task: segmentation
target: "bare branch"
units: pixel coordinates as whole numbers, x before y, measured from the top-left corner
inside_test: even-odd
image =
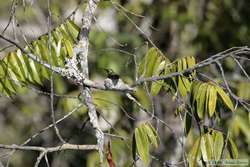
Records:
[[[40,135],[42,133],[53,127],[53,123],[51,124],[46,127],[42,129],[38,132],[34,134],[21,144],[21,146],[23,146],[27,144],[33,139]],[[67,118],[83,106],[83,104],[79,104],[79,105],[67,114],[65,115],[61,118],[55,122],[57,124],[61,122],[65,119]],[[15,152],[15,150],[12,150],[9,154],[8,152],[9,156],[10,156],[14,154]],[[9,159],[8,162],[9,164]]]
[[[53,124],[54,130],[57,136],[62,143],[66,143],[62,136],[61,135],[59,130],[55,122],[56,121],[55,118],[54,101],[54,72],[52,72],[50,78],[50,88],[51,92],[50,97],[50,105],[51,113],[51,117]],[[52,17],[51,13],[50,4],[50,0],[47,0],[48,6],[48,14],[49,12],[48,21],[48,38],[49,42],[48,44],[49,52],[50,62],[52,62],[52,57],[51,42],[52,44],[51,37],[51,17]],[[52,68],[52,65],[51,66]]]
[[[249,81],[250,81],[250,77],[246,71],[242,66],[238,60],[233,56],[231,56],[240,68]]]
[[[38,132],[33,135],[24,142],[23,143],[22,145],[25,145],[29,143],[29,142],[40,134],[53,127],[53,123],[51,124],[46,127],[42,129]],[[58,119],[55,123],[57,124],[61,122],[65,119],[72,115],[72,114],[80,109],[83,105],[84,104],[79,104],[79,105],[67,114],[62,117],[63,118]]]
[[[43,152],[41,152],[37,158],[36,162],[34,166],[34,167],[38,167],[42,159],[46,153],[45,151]]]
[[[45,156],[44,155],[47,167],[50,167],[48,157],[46,153]]]
[[[157,48],[157,47],[147,34],[130,18],[125,12],[128,12],[123,8],[121,8],[121,7],[116,4],[118,3],[116,3],[111,0],[110,2],[111,2],[115,9],[121,12],[127,19],[131,24],[133,24],[134,27],[147,39],[150,44],[156,48]]]
[[[31,146],[26,146],[12,145],[8,145],[0,144],[0,148],[5,149],[19,150],[28,151],[33,151],[44,152],[48,153],[61,151],[66,150],[96,150],[98,149],[97,145],[81,145],[65,143],[61,145],[53,147],[49,147]]]

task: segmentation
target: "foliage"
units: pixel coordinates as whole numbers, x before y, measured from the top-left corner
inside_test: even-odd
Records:
[[[194,145],[189,154],[189,162],[190,166],[198,166],[197,164],[201,165],[202,163],[203,165],[209,160],[219,160],[224,158],[227,159],[237,159],[238,157],[238,152],[237,148],[235,144],[231,138],[226,138],[226,140],[224,139],[225,137],[222,133],[217,131],[212,130],[208,132],[197,138]],[[226,147],[226,149],[223,148]]]
[[[231,56],[221,61],[230,90],[226,86],[219,70],[212,64],[203,68],[181,73],[187,69],[193,68],[210,55],[226,49],[232,46],[246,45],[250,43],[248,37],[250,32],[247,28],[249,24],[249,19],[248,1],[239,2],[231,0],[224,0],[220,1],[212,0],[203,4],[199,1],[193,0],[185,2],[181,1],[160,1],[144,1],[118,1],[126,9],[125,13],[140,27],[147,23],[148,17],[152,26],[148,26],[148,34],[158,48],[145,46],[145,40],[148,36],[138,32],[122,13],[122,9],[116,11],[113,17],[117,25],[116,31],[110,33],[98,28],[98,23],[90,32],[90,52],[89,56],[90,76],[91,80],[99,82],[105,78],[102,68],[110,68],[120,74],[121,79],[130,84],[135,82],[134,78],[164,77],[174,73],[181,74],[170,78],[150,81],[136,87],[136,92],[131,93],[142,107],[126,98],[125,94],[116,92],[96,90],[93,91],[93,101],[97,108],[102,130],[107,134],[115,134],[114,138],[107,135],[107,139],[111,140],[112,146],[113,160],[117,166],[130,166],[142,159],[144,166],[162,166],[166,162],[182,162],[186,154],[189,166],[196,166],[203,165],[209,160],[232,159],[249,157],[250,133],[250,114],[236,101],[235,96],[249,103],[250,96],[249,89],[249,76],[244,74],[249,72],[249,60],[237,59],[244,68],[245,73]],[[0,110],[1,126],[0,130],[7,133],[0,138],[1,143],[20,143],[19,138],[23,140],[50,123],[48,98],[41,95],[34,95],[32,87],[36,92],[45,94],[50,92],[48,84],[52,72],[17,49],[6,53],[0,63],[0,93],[12,99],[1,97]],[[56,15],[64,16],[60,9],[69,2],[54,1],[52,5],[53,19],[59,25],[51,32],[51,36],[47,33],[34,40],[23,47],[25,51],[31,53],[52,66],[64,68],[67,61],[71,59],[80,29],[73,20],[68,19],[61,23]],[[92,128],[81,121],[88,118],[85,105],[73,117],[58,126],[64,137],[70,137],[69,142],[76,143],[96,143]],[[72,83],[65,80],[56,74],[54,80],[56,92],[64,94],[56,96],[55,103],[58,116],[68,113],[81,103],[80,90]],[[99,162],[98,152],[62,153],[49,157],[49,161],[60,161],[66,166],[97,166]],[[46,136],[42,134],[36,139],[32,140],[32,145],[53,144],[58,141],[57,136],[49,132]],[[12,165],[22,166],[26,165],[30,166],[32,160],[24,159],[25,155],[18,153]],[[99,7],[100,16],[106,11],[117,9],[108,1],[102,1]],[[34,19],[37,13],[31,6],[27,5],[27,10],[30,20]],[[19,20],[26,20],[19,7]],[[37,2],[42,6],[42,10],[47,11],[42,2]],[[183,153],[176,152],[179,148],[183,147]],[[200,75],[205,73],[210,79]],[[183,140],[183,146],[178,140]],[[87,6],[84,4],[79,8]]]
[[[135,152],[137,151],[139,155],[143,161],[146,167],[147,165],[148,167],[150,155],[149,149],[151,144],[152,145],[156,148],[158,147],[159,143],[159,138],[156,131],[153,126],[149,123],[144,123],[135,129],[133,140],[134,143],[132,148],[133,150],[134,160],[136,160],[136,157]]]
[[[44,80],[49,79],[51,72],[40,64],[30,59],[19,49],[9,53],[1,60],[0,69],[0,88],[2,93],[7,96],[10,96],[18,90],[17,86],[23,86],[28,84],[37,84],[41,85]],[[43,35],[38,38],[38,40],[33,41],[24,48],[24,50],[36,56],[40,59],[49,64],[53,66],[59,67],[63,67],[65,65],[65,61],[72,56],[73,52],[73,44],[79,32],[79,28],[71,21],[69,20],[51,32],[51,38],[47,35]],[[49,44],[51,47],[51,53],[49,48]]]

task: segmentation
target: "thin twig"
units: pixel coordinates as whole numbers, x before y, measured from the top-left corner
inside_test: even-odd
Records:
[[[157,48],[157,47],[147,34],[130,18],[127,14],[127,13],[124,12],[124,9],[121,8],[121,9],[115,4],[114,3],[112,0],[111,2],[115,9],[121,12],[127,19],[131,24],[133,24],[136,29],[147,39],[150,44],[156,48]]]
[[[50,166],[47,154],[45,154],[45,157],[44,155],[47,167],[51,167]]]
[[[114,0],[111,0],[112,4],[118,6],[120,8],[125,12],[129,13],[137,17],[144,18],[145,16],[135,13],[127,9],[118,3],[113,1]]]
[[[50,89],[51,93],[50,96],[50,101],[51,117],[54,129],[55,132],[58,138],[62,143],[66,143],[62,136],[61,135],[59,130],[55,122],[56,122],[55,118],[54,103],[54,72],[52,71],[50,78]],[[48,40],[49,40],[48,42],[49,54],[51,64],[53,62],[52,57],[51,42],[52,44],[51,35],[51,17],[52,17],[51,13],[50,4],[50,0],[47,0],[48,6],[48,14],[49,12],[48,21]],[[52,64],[51,67],[52,69]]]
[[[242,66],[238,60],[233,56],[231,56],[233,59],[237,64],[240,68],[249,81],[250,81],[250,77],[246,71]]]
[[[34,167],[38,167],[42,159],[46,153],[45,151],[41,152],[40,152],[39,156],[38,156],[35,164]]]
[[[221,72],[222,78],[224,82],[226,88],[229,94],[237,101],[249,112],[250,112],[249,104],[247,103],[243,100],[234,94],[230,88],[226,79],[222,65],[217,60],[216,63],[218,66]]]
[[[53,124],[51,124],[46,127],[42,129],[38,132],[34,134],[22,143],[20,146],[24,146],[30,142],[32,140],[38,136],[42,133],[53,127]],[[57,124],[61,122],[65,119],[69,117],[70,116],[79,109],[83,106],[83,104],[79,104],[79,105],[67,114],[63,116],[63,117],[56,121],[56,125]],[[10,156],[14,154],[15,152],[15,150],[14,150],[10,152],[9,155]]]
[[[1,33],[1,35],[4,35],[5,32],[8,28],[10,24],[14,18],[15,16],[14,17],[15,13],[17,4],[16,6],[16,0],[12,0],[11,8],[10,15],[8,22],[4,29]]]

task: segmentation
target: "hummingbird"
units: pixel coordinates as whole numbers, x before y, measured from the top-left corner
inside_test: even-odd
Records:
[[[134,89],[130,87],[130,86],[123,82],[123,81],[118,74],[117,74],[111,69],[105,69],[106,73],[107,73],[107,77],[104,81],[104,86],[107,88],[118,88],[119,90],[130,91],[134,91]]]
[[[113,84],[113,85],[117,85],[118,82],[120,78],[121,77],[117,74],[111,69],[105,69],[105,70],[107,74],[107,78],[111,79]]]

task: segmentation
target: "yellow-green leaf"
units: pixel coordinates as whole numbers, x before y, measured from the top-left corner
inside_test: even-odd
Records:
[[[207,99],[206,100],[207,85],[208,84],[204,83],[199,87],[199,91],[196,98],[197,106],[197,113],[200,119],[203,119],[206,107],[205,108],[205,103]]]
[[[221,87],[217,86],[216,87],[217,91],[221,98],[228,108],[232,111],[234,111],[234,107],[232,102],[230,98],[224,91]]]
[[[187,61],[188,68],[190,68],[194,66],[196,64],[195,59],[193,56],[188,56],[186,57]]]
[[[143,127],[144,131],[147,135],[150,143],[151,144],[156,148],[159,146],[159,138],[156,131],[153,126],[149,123],[145,123]]]
[[[208,155],[206,146],[206,142],[205,135],[201,137],[201,142],[200,146],[202,155],[204,161],[208,161],[209,157],[208,159]]]
[[[209,97],[208,106],[209,116],[212,117],[215,111],[217,99],[217,90],[213,87],[215,86],[210,86],[210,89],[208,93],[209,93]]]
[[[70,41],[66,39],[64,39],[64,44],[66,48],[68,55],[68,57],[72,57],[73,55],[73,47]]]
[[[213,142],[212,135],[208,133],[208,134],[205,135],[205,143],[206,147],[207,157],[208,159],[212,159],[213,151]]]
[[[147,135],[143,130],[144,129],[140,128],[141,127],[135,129],[135,134],[136,146],[138,153],[145,165],[146,167],[149,163],[149,143]]]
[[[229,137],[229,142],[228,149],[230,153],[231,158],[236,159],[238,158],[238,150],[236,145],[232,139],[230,138]]]
[[[187,92],[187,90],[182,79],[182,77],[178,77],[178,89],[182,97],[183,95],[183,97],[186,96]]]
[[[214,131],[213,135],[214,141],[214,147],[213,145],[214,152],[214,156],[215,160],[217,160],[221,159],[222,151],[224,143],[224,141],[222,133]]]
[[[152,96],[156,96],[160,91],[164,83],[164,80],[160,80],[160,81],[153,82],[151,86],[151,94]],[[166,63],[167,63],[167,59],[163,61],[162,61],[157,68],[155,72],[154,70],[154,75],[160,76],[163,71],[164,71],[164,75],[168,74],[167,73],[165,69]]]
[[[202,84],[202,82],[197,81],[193,81],[195,82],[192,82],[191,89],[191,102],[193,106],[195,101],[195,100],[197,97],[198,91],[199,93],[199,88]]]
[[[197,162],[199,158],[200,146],[201,138],[199,138],[195,141],[194,145],[193,145],[191,150],[189,154],[189,160],[188,158],[189,164],[190,167],[195,167],[197,166]]]
[[[72,20],[67,20],[66,25],[66,26],[68,30],[72,35],[74,39],[76,39],[80,31],[79,25],[78,27]]]
[[[163,54],[156,48],[150,48],[145,57],[142,61],[140,65],[139,66],[138,72],[140,76],[141,75],[145,77],[148,77],[153,75],[155,70],[157,69],[160,64],[162,59],[163,59]]]

